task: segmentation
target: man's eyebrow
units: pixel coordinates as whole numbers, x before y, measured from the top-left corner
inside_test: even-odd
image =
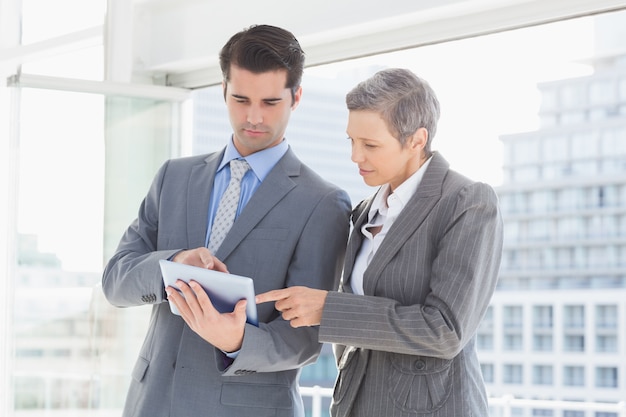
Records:
[[[277,98],[269,97],[271,98],[266,98],[262,100],[265,102],[278,102],[283,100],[283,98],[281,97],[275,97]],[[248,100],[250,99],[246,96],[241,95],[232,93],[231,96],[232,97],[238,100]]]

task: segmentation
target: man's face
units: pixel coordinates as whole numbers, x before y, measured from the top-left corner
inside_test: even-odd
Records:
[[[233,138],[235,147],[243,157],[261,150],[275,146],[282,141],[291,113],[299,104],[302,92],[299,86],[292,101],[291,89],[285,87],[287,78],[286,70],[271,71],[257,74],[233,65],[230,72],[230,81],[223,85],[225,92],[225,98],[230,120],[234,134]]]

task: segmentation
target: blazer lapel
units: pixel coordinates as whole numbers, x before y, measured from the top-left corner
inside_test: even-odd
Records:
[[[297,158],[293,152],[289,149],[267,176],[261,184],[235,222],[216,253],[219,259],[223,260],[234,250],[245,237],[286,194],[297,185],[290,177],[300,175],[300,169],[301,163]]]
[[[206,241],[206,235],[208,223],[208,207],[216,171],[223,156],[225,150],[211,154],[207,157],[204,164],[197,165],[192,168],[187,190],[188,201],[187,210],[187,231],[189,248],[194,248],[204,246]]]
[[[350,279],[354,263],[363,241],[363,236],[360,231],[361,227],[368,218],[368,213],[373,202],[375,194],[373,196],[366,199],[359,204],[363,206],[363,208],[357,218],[352,217],[353,224],[353,228],[348,241],[344,262],[344,267],[341,279],[340,290],[346,292],[353,292],[350,285]],[[356,208],[353,211],[352,216],[354,216]]]
[[[435,153],[416,192],[409,201],[393,224],[364,273],[364,294],[374,294],[377,282],[381,275],[384,268],[401,249],[404,244],[421,225],[440,199],[442,186],[449,165],[441,155]]]

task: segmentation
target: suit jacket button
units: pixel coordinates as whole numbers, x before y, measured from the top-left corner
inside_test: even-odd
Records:
[[[420,371],[424,370],[426,366],[425,362],[422,360],[416,360],[414,364],[414,368],[415,370]]]
[[[154,294],[149,294],[147,295],[143,295],[141,298],[142,302],[147,303],[152,303],[156,302],[156,295]]]

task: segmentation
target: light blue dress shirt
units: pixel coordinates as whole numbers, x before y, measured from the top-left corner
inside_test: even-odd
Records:
[[[214,218],[218,208],[220,200],[228,185],[230,180],[230,167],[229,162],[234,159],[245,159],[252,168],[243,176],[241,184],[241,194],[235,218],[237,218],[254,193],[271,170],[287,151],[289,147],[285,140],[281,141],[278,145],[256,152],[243,158],[234,146],[232,139],[228,143],[222,161],[218,167],[214,181],[209,204],[207,228],[205,242],[205,247],[208,246],[211,231]]]

